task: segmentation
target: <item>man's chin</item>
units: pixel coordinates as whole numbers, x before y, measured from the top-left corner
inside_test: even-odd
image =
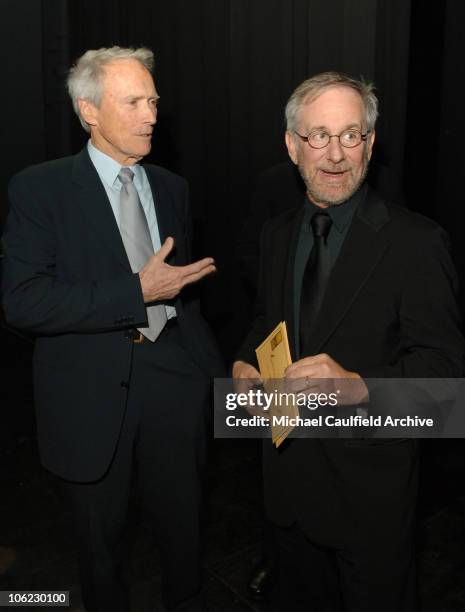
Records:
[[[150,153],[152,146],[150,141],[145,144],[136,148],[134,148],[134,155],[141,159]]]
[[[355,192],[357,188],[353,189],[335,190],[320,190],[316,191],[309,188],[307,192],[312,202],[321,205],[328,206],[328,207],[341,205],[349,199]]]
[[[151,146],[147,146],[143,151],[140,151],[140,157],[142,158],[149,154],[151,150],[152,147]]]

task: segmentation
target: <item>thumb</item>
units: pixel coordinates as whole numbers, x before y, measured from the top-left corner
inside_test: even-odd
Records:
[[[167,237],[157,254],[163,261],[165,260],[172,250],[174,246],[174,239],[171,237]]]

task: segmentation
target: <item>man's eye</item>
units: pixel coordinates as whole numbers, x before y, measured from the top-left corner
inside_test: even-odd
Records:
[[[347,131],[342,134],[343,141],[344,140],[348,142],[352,142],[358,140],[359,136],[359,133],[356,131]]]
[[[319,141],[323,141],[328,137],[327,132],[323,131],[316,131],[312,133],[311,133],[309,137],[311,140],[316,142]]]

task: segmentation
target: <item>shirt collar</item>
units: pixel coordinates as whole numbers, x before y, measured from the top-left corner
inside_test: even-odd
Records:
[[[341,204],[323,209],[317,206],[305,196],[305,216],[308,221],[308,227],[310,230],[310,220],[316,212],[321,212],[323,211],[329,214],[334,225],[339,232],[342,233],[351,221],[352,217],[360,202],[364,199],[367,188],[367,186],[365,182],[350,198]]]
[[[115,160],[95,147],[89,138],[87,146],[89,155],[101,179],[111,188],[115,187],[119,189],[121,185],[120,180],[117,181],[118,175],[123,166]],[[140,165],[136,164],[128,167],[134,172],[136,186],[142,184],[142,170]]]

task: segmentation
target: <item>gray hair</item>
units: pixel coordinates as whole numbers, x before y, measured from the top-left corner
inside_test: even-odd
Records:
[[[151,50],[143,47],[135,49],[115,46],[109,48],[102,48],[95,50],[89,50],[82,55],[70,69],[67,80],[67,89],[72,101],[73,107],[84,129],[89,133],[90,129],[88,125],[81,116],[78,103],[79,98],[85,100],[99,108],[102,96],[104,69],[105,65],[116,60],[134,59],[140,62],[149,72],[153,72],[154,62],[154,56]]]
[[[374,91],[374,85],[362,79],[356,80],[342,73],[336,72],[323,72],[312,77],[302,82],[293,92],[288,101],[285,109],[286,129],[291,132],[296,130],[300,112],[303,105],[316,99],[320,94],[329,89],[335,87],[347,87],[357,92],[360,96],[363,102],[365,127],[368,131],[374,130],[375,125],[378,114],[378,101]]]

